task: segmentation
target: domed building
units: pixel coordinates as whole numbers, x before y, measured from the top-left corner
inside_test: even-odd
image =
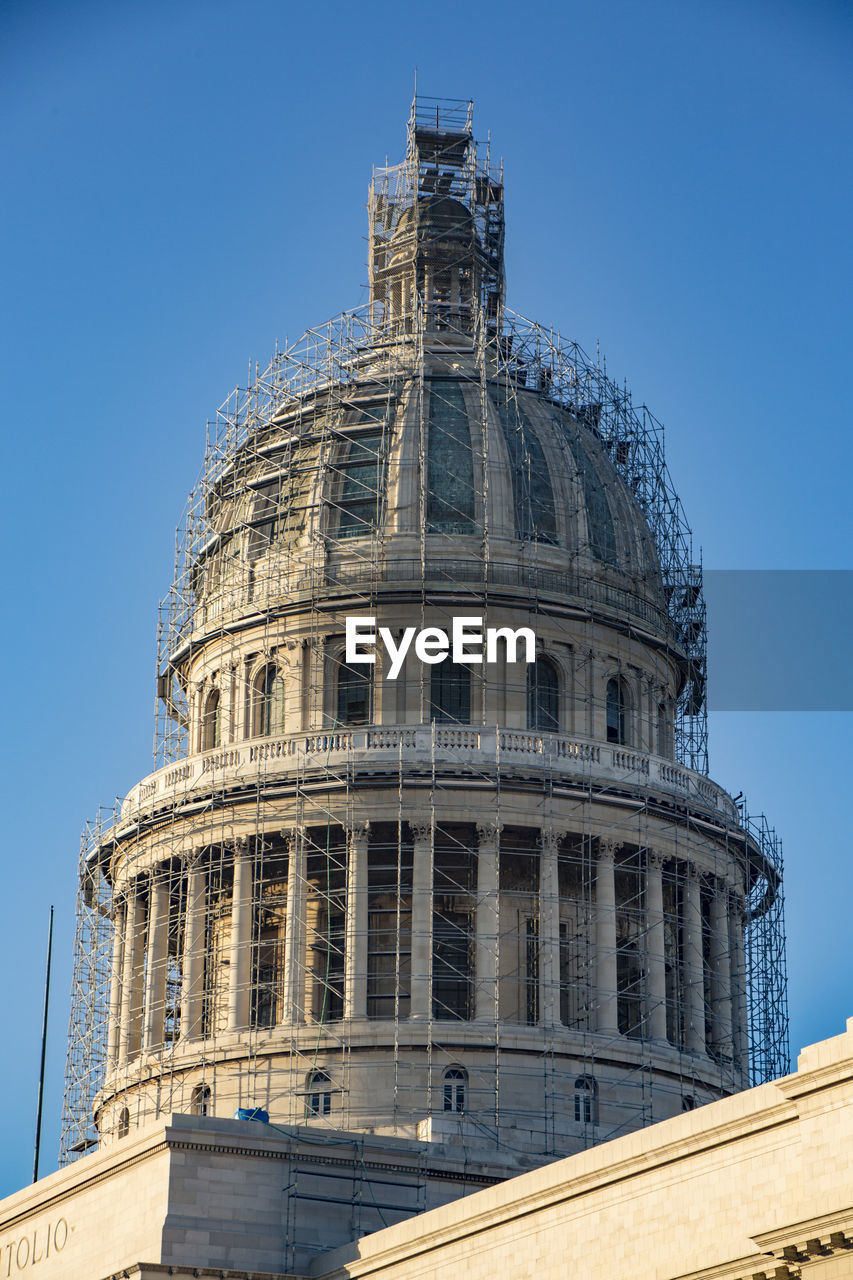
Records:
[[[375,174],[369,201],[370,302],[279,353],[249,389],[233,393],[210,428],[207,456],[180,530],[175,584],[161,611],[156,767],[85,840],[66,1104],[65,1158],[116,1143],[166,1115],[266,1115],[274,1126],[406,1141],[426,1169],[454,1160],[498,1178],[619,1136],[778,1075],[786,1065],[780,866],[774,843],[707,774],[704,602],[687,526],[665,466],[659,424],[577,347],[505,307],[503,181],[474,142],[469,104],[418,102],[413,109],[404,164]]]

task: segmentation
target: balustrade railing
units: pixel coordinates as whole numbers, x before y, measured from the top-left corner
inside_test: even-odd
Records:
[[[724,816],[727,821],[738,821],[735,806],[725,791],[705,777],[667,760],[619,745],[603,744],[569,735],[487,726],[477,728],[437,724],[430,726],[373,726],[340,728],[251,740],[210,751],[164,768],[141,781],[129,794],[121,812],[126,819],[141,809],[167,803],[172,796],[206,783],[255,779],[262,782],[264,774],[341,765],[343,757],[377,757],[377,762],[406,757],[475,765],[485,772],[519,762],[570,774],[579,772],[629,784],[660,787]]]

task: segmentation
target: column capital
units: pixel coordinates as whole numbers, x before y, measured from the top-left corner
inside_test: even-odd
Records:
[[[357,820],[346,827],[349,840],[359,840],[367,838],[369,834],[371,825],[370,820]]]
[[[297,827],[285,827],[278,832],[280,836],[288,846],[291,851],[298,838],[299,833]]]
[[[502,824],[494,821],[476,823],[476,829],[479,843],[496,842],[499,840],[502,829]]]
[[[697,862],[693,859],[688,858],[686,859],[682,859],[685,875],[692,879],[699,879],[699,868]]]
[[[617,851],[622,845],[618,842],[609,837],[600,837],[598,841],[597,860],[611,862],[615,861],[615,856]]]
[[[431,820],[427,817],[418,817],[408,819],[408,825],[412,833],[414,840],[418,841],[431,840],[433,828]]]
[[[543,852],[556,852],[564,838],[569,833],[565,830],[561,829],[541,830],[540,837],[541,846]]]
[[[661,870],[668,860],[666,856],[662,851],[653,849],[646,849],[646,857],[648,866]]]

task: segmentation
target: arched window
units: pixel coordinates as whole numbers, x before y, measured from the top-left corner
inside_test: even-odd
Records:
[[[358,725],[370,723],[372,715],[372,667],[367,665],[351,666],[341,663],[338,669],[337,680],[337,723],[344,725]]]
[[[275,735],[283,733],[285,728],[285,687],[283,674],[275,664],[267,664],[255,677],[253,683],[252,736],[258,737]]]
[[[452,663],[448,658],[432,667],[430,685],[430,699],[429,718],[431,722],[459,724],[469,724],[471,716],[471,670],[465,665]]]
[[[215,688],[210,691],[205,699],[201,725],[201,750],[209,750],[219,747],[221,743],[221,719],[220,708],[221,702],[220,691]]]
[[[576,1079],[574,1089],[574,1115],[575,1121],[585,1124],[597,1124],[597,1084],[592,1076],[582,1076]]]
[[[191,1095],[191,1113],[200,1116],[208,1116],[209,1112],[211,1097],[211,1090],[209,1086],[205,1085],[198,1085],[193,1087]]]
[[[606,692],[606,737],[608,742],[623,745],[627,743],[627,698],[624,682],[617,678],[612,678],[607,681]]]
[[[444,1072],[443,1081],[443,1110],[447,1112],[462,1113],[466,1110],[466,1099],[467,1073],[462,1067],[450,1067]]]
[[[330,1114],[331,1108],[331,1078],[325,1070],[320,1069],[312,1072],[308,1078],[308,1092],[306,1110],[306,1116],[325,1116]]]
[[[123,1107],[119,1115],[117,1131],[119,1140],[128,1136],[130,1125],[130,1115],[127,1107]]]
[[[548,657],[541,657],[528,666],[527,679],[527,720],[529,729],[547,731],[557,731],[559,727],[559,677],[554,663]]]

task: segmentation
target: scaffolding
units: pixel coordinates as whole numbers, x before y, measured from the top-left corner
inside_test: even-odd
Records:
[[[707,775],[706,628],[701,565],[665,462],[663,426],[577,345],[504,307],[502,175],[474,145],[469,103],[414,106],[404,164],[375,172],[369,204],[371,303],[308,332],[230,395],[208,426],[204,465],[177,531],[175,581],[159,612],[154,774],[84,833],[61,1156],[63,1164],[150,1116],[220,1104],[264,1105],[282,1124],[384,1132],[522,1159],[562,1155],[788,1070],[780,846],[764,820],[745,820]],[[554,641],[532,684],[523,664],[498,684],[474,669],[464,682],[450,665],[367,682],[343,659],[341,616],[386,616],[425,628],[461,613],[525,616]],[[616,678],[600,680],[603,633]],[[658,676],[637,674],[646,651]]]

